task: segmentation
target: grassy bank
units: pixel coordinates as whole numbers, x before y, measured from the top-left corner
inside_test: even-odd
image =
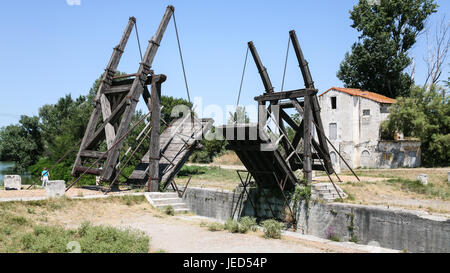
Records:
[[[88,222],[84,222],[76,228],[64,228],[66,227],[49,222],[49,215],[73,208],[79,205],[81,201],[88,205],[92,205],[100,203],[107,204],[113,204],[131,206],[141,204],[145,199],[141,196],[136,197],[128,196],[122,197],[109,198],[100,201],[96,200],[72,200],[64,198],[55,200],[48,200],[28,202],[14,202],[0,203],[0,252],[51,253],[58,253],[78,251],[85,253],[145,253],[149,252],[149,237],[143,233],[138,231],[127,229],[120,229],[109,226],[95,226]]]
[[[180,171],[177,177],[176,181],[178,185],[184,186],[187,182],[190,176],[192,177],[190,182],[189,187],[205,187],[222,189],[227,190],[232,190],[239,185],[240,181],[237,174],[235,170],[225,169],[217,167],[191,166],[184,166]]]

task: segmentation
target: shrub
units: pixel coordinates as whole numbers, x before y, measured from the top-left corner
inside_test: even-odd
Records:
[[[284,225],[276,220],[270,219],[271,220],[266,220],[262,222],[262,225],[264,229],[264,237],[267,239],[271,238],[276,239],[280,239],[281,237],[281,230],[283,229]]]
[[[215,231],[219,231],[223,230],[224,226],[222,224],[216,223],[212,223],[208,225],[208,230],[213,232]]]
[[[173,216],[175,215],[175,212],[173,207],[169,205],[169,206],[164,207],[164,213],[168,215]]]
[[[252,217],[244,216],[246,217],[242,217],[239,222],[240,226],[239,228],[239,232],[244,233],[245,233],[249,230],[254,231],[252,232],[256,231],[257,227],[256,218]]]
[[[236,220],[230,219],[229,219],[225,222],[224,227],[224,229],[229,231],[233,233],[235,233],[239,232],[239,224]]]

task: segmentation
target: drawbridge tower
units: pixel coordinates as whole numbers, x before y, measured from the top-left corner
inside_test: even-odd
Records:
[[[147,185],[150,191],[158,191],[161,187],[166,188],[171,184],[175,188],[173,179],[197,146],[199,141],[208,131],[212,125],[212,119],[199,119],[195,117],[191,110],[183,112],[183,116],[172,121],[161,135],[160,128],[161,117],[160,112],[161,85],[166,79],[166,75],[155,75],[152,69],[152,64],[168,24],[174,13],[174,6],[168,6],[156,32],[149,42],[148,46],[135,74],[116,76],[117,68],[133,28],[137,30],[135,17],[130,18],[120,41],[115,48],[107,66],[94,101],[94,109],[91,115],[72,170],[72,175],[78,177],[68,188],[72,187],[84,174],[92,174],[100,177],[101,181],[110,182],[110,188],[117,187],[120,176],[124,176],[122,172],[145,140],[150,142],[150,148],[131,175],[126,178],[128,183]],[[131,121],[141,96],[150,112],[137,123],[141,122],[151,114],[151,120],[140,133],[135,142],[136,146],[126,151],[122,151],[124,141],[131,131],[135,129],[136,124],[131,128]],[[174,21],[176,32],[178,40],[178,32]]]
[[[229,148],[234,150],[259,187],[289,189],[302,182],[312,183],[312,170],[324,171],[329,175],[334,173],[320,115],[320,109],[316,95],[318,91],[314,86],[311,74],[297,38],[296,33],[292,30],[289,34],[299,65],[303,78],[305,88],[287,91],[275,92],[268,74],[252,41],[247,44],[252,55],[264,86],[265,93],[254,98],[258,105],[258,124],[237,124],[220,127],[222,133],[229,144]],[[295,109],[299,115],[300,122],[295,120],[287,113],[285,109]],[[287,126],[291,127],[295,133],[292,139],[288,139]],[[304,180],[298,179],[294,172],[301,169],[304,175]],[[268,121],[272,122],[274,128],[269,127]]]

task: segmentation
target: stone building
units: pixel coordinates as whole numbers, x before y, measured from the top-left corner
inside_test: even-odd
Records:
[[[319,102],[321,109],[321,114],[325,133],[336,148],[352,168],[383,168],[416,167],[420,166],[420,141],[412,140],[403,140],[389,141],[381,140],[380,135],[380,126],[382,121],[386,120],[389,114],[389,107],[397,100],[375,93],[357,89],[333,87],[319,95]],[[340,159],[339,155],[330,147],[330,153],[333,164],[336,170],[346,169],[344,162]]]

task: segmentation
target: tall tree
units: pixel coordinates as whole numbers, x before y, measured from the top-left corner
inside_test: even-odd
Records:
[[[43,151],[43,146],[41,140],[41,132],[39,128],[39,118],[35,116],[34,117],[22,116],[18,124],[1,128],[0,133],[0,160],[5,161],[12,161],[16,163],[15,167],[17,171],[22,172],[30,165],[36,163]]]
[[[350,12],[350,17],[353,21],[352,27],[360,32],[359,41],[353,44],[351,53],[347,52],[338,72],[337,77],[344,82],[346,87],[359,88],[382,94],[394,98],[400,95],[407,95],[413,82],[410,76],[403,71],[412,63],[407,51],[415,44],[418,35],[423,30],[427,17],[436,11],[438,5],[432,0],[382,0],[376,1],[360,0]]]

